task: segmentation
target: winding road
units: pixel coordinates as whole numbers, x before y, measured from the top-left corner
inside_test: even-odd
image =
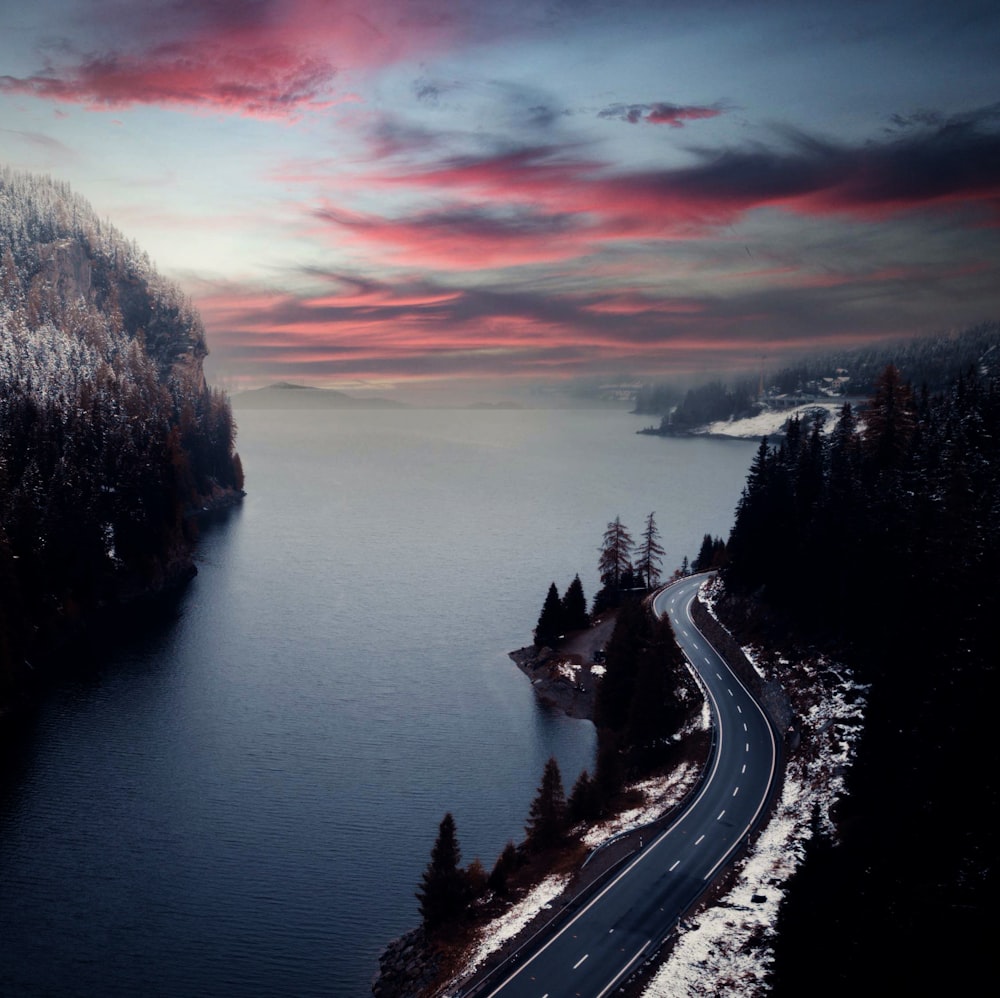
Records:
[[[671,826],[647,843],[623,869],[573,913],[554,921],[551,932],[542,933],[515,960],[492,974],[489,985],[476,991],[477,998],[603,998],[626,980],[656,949],[749,835],[767,800],[776,770],[776,745],[772,730],[760,707],[693,623],[689,608],[705,576],[683,579],[661,592],[654,601],[654,612],[668,615],[680,646],[699,676],[712,708],[714,724],[713,751],[707,775],[689,806]]]

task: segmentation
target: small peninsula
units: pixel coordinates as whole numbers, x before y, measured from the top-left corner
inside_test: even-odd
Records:
[[[555,650],[546,646],[541,648],[531,645],[510,652],[509,657],[530,680],[538,698],[545,703],[573,718],[593,720],[597,686],[605,673],[604,650],[613,632],[616,616],[609,612],[593,621],[587,629],[572,634]]]

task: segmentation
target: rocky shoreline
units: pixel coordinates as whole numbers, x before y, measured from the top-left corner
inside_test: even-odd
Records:
[[[411,998],[422,993],[438,979],[441,969],[439,957],[428,944],[423,928],[416,928],[390,942],[379,957],[379,969],[372,982],[372,998]]]
[[[538,650],[532,645],[508,653],[521,672],[528,677],[537,696],[541,702],[574,718],[593,720],[595,665],[580,661],[580,656],[573,656],[544,647]]]

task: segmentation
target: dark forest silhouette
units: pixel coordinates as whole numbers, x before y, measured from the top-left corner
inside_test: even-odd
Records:
[[[774,994],[842,994],[849,988],[916,994],[973,981],[989,950],[986,928],[996,889],[995,829],[998,784],[989,710],[996,698],[996,621],[1000,605],[1000,379],[972,369],[937,394],[915,389],[889,364],[877,379],[873,396],[860,414],[846,404],[831,434],[793,420],[777,447],[762,441],[743,492],[728,547],[723,614],[740,633],[779,647],[792,641],[823,648],[847,662],[871,685],[870,711],[846,798],[837,813],[841,844],[814,841],[780,917]]]

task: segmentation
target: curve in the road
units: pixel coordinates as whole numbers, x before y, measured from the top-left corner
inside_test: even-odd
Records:
[[[623,982],[643,960],[652,955],[748,837],[764,809],[773,784],[778,752],[772,727],[760,706],[693,622],[689,607],[705,577],[691,577],[678,582],[659,593],[652,604],[656,615],[669,615],[678,643],[700,680],[713,711],[714,745],[709,769],[696,795],[676,821],[646,845],[609,883],[546,938],[537,938],[529,954],[523,951],[518,961],[491,975],[493,986],[480,992],[489,998],[603,998]]]

